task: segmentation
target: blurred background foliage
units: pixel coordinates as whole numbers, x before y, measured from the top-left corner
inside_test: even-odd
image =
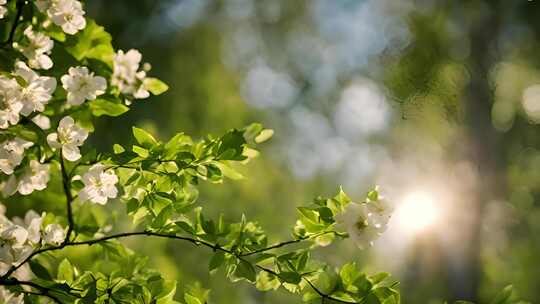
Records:
[[[257,121],[277,131],[258,159],[241,170],[247,178],[218,185],[202,184],[201,200],[208,213],[238,219],[242,214],[261,223],[274,239],[288,239],[295,216],[295,207],[319,194],[331,195],[340,184],[358,200],[370,186],[378,183],[398,211],[384,237],[370,249],[362,252],[347,242],[316,252],[337,266],[350,258],[368,272],[391,271],[401,282],[404,303],[441,303],[445,300],[468,299],[485,303],[506,284],[513,283],[523,298],[534,303],[540,302],[540,203],[540,56],[540,2],[523,0],[473,0],[469,1],[433,0],[136,0],[87,0],[87,13],[114,36],[118,49],[139,48],[155,74],[170,85],[170,92],[136,104],[121,118],[101,118],[88,146],[107,152],[114,143],[128,144],[132,125],[143,127],[163,139],[180,130],[198,138]],[[180,290],[198,284],[211,290],[211,303],[296,303],[300,300],[282,292],[262,293],[243,283],[233,285],[221,275],[208,275],[207,267],[210,253],[185,244],[156,240],[126,239],[127,244],[134,250],[150,256],[150,264],[160,269],[168,278],[178,280]],[[435,222],[421,231],[410,224],[424,215],[424,211],[398,212],[408,194],[420,192],[430,196],[438,215]],[[37,209],[45,208],[38,195],[20,203],[21,210],[33,203]],[[120,207],[108,204],[118,215],[117,221],[127,222]],[[55,204],[52,208],[62,213],[63,204]],[[84,263],[93,263],[90,255]]]

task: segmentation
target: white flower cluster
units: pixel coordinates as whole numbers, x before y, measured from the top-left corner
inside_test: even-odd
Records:
[[[137,99],[144,99],[149,97],[149,92],[145,87],[146,72],[151,68],[148,64],[143,64],[143,69],[139,70],[142,57],[141,53],[134,49],[132,49],[125,53],[120,49],[114,57],[113,66],[113,73],[111,81],[111,84],[117,86],[121,93]]]
[[[5,6],[7,2],[7,0],[0,0],[0,19],[2,19],[6,16],[7,10],[7,8]]]
[[[40,32],[35,32],[32,30],[32,26],[28,26],[24,31],[24,38],[21,43],[15,42],[13,43],[13,47],[24,55],[28,60],[28,64],[31,68],[38,69],[49,69],[53,66],[53,62],[49,56],[51,52],[54,45],[53,40],[44,34]]]
[[[49,165],[45,164],[42,164],[36,160],[31,160],[29,164],[19,176],[17,177],[13,174],[16,167],[20,165],[24,156],[24,151],[34,144],[30,142],[17,137],[0,143],[0,170],[5,174],[10,175],[9,179],[3,183],[2,192],[7,196],[11,195],[17,192],[23,195],[27,195],[31,193],[35,190],[44,190],[49,180]]]
[[[340,220],[344,223],[351,239],[355,242],[358,247],[362,249],[373,245],[373,241],[377,239],[387,228],[393,209],[380,195],[377,201],[369,201],[361,203],[353,203],[348,204]]]
[[[45,189],[50,178],[50,169],[48,164],[42,164],[36,160],[31,160],[29,164],[25,169],[22,175],[17,178],[15,175],[11,175],[7,181],[4,185],[3,191],[4,195],[8,196],[13,195],[16,191],[23,195],[27,195],[31,194],[35,190],[39,191]]]
[[[0,128],[5,129],[11,125],[18,123],[20,115],[28,116],[33,112],[42,112],[52,97],[52,95],[56,88],[56,79],[52,77],[41,76],[30,68],[22,61],[16,61],[14,75],[22,80],[19,84],[14,78],[9,78],[5,76],[0,76]]]
[[[47,143],[54,149],[61,149],[62,155],[66,160],[75,161],[81,158],[81,155],[79,150],[79,146],[82,146],[88,136],[88,132],[84,129],[75,124],[74,118],[67,116],[60,121],[56,132],[52,133],[47,136]]]
[[[13,174],[15,168],[20,165],[23,158],[25,149],[32,147],[33,143],[17,137],[13,138],[15,139],[3,141],[0,145],[0,170],[4,173],[8,175]]]
[[[52,22],[61,27],[64,32],[72,35],[85,28],[86,26],[85,12],[82,8],[81,2],[74,0],[36,0],[36,5],[41,13],[46,13]]]
[[[118,177],[116,175],[111,169],[107,170],[105,166],[101,164],[94,164],[81,178],[85,186],[79,193],[79,198],[83,201],[89,201],[93,203],[104,205],[109,198],[116,198],[118,191],[115,185],[118,181]]]
[[[0,275],[5,274],[12,266],[20,263],[26,259],[33,251],[37,247],[43,244],[54,245],[59,245],[64,241],[65,235],[64,228],[56,224],[50,224],[43,228],[43,222],[44,214],[40,215],[33,210],[29,210],[23,219],[15,218],[11,221],[5,216],[5,207],[0,204]]]
[[[67,102],[71,105],[80,105],[86,100],[95,100],[97,96],[104,94],[107,86],[107,82],[106,79],[100,76],[94,76],[94,72],[89,72],[88,68],[84,67],[72,67],[68,69],[68,74],[61,77],[61,81],[64,89],[67,91]]]

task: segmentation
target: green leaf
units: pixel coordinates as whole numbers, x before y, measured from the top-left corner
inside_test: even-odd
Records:
[[[185,299],[186,304],[204,304],[204,302],[202,302],[197,298],[191,295],[186,293],[184,296],[184,301]]]
[[[344,265],[343,265],[341,269],[339,274],[342,280],[344,285],[354,285],[357,279],[361,277],[361,273],[358,270],[355,263],[348,263]]]
[[[104,115],[114,117],[121,115],[127,112],[129,109],[128,107],[120,103],[117,103],[103,98],[99,98],[90,102],[89,101],[89,106],[93,115],[98,117]]]
[[[156,139],[150,134],[144,130],[136,127],[132,127],[133,134],[137,142],[142,146],[146,148],[151,148],[156,145],[158,143]]]
[[[385,272],[381,272],[369,277],[369,279],[373,285],[376,285],[382,282],[387,278],[391,275],[390,274]]]
[[[74,278],[74,273],[72,264],[68,260],[64,258],[58,267],[58,274],[57,276],[59,280],[63,280],[67,283],[70,284],[73,282]]]
[[[163,281],[163,283],[159,291],[159,293],[156,297],[156,304],[168,304],[177,303],[173,301],[174,296],[176,292],[176,288],[177,282],[175,281]]]
[[[500,292],[497,295],[491,303],[492,304],[511,304],[510,299],[512,295],[513,291],[513,287],[512,285],[508,285]]]
[[[214,161],[212,164],[218,167],[223,175],[224,176],[233,180],[239,180],[244,178],[244,176],[240,173],[227,164],[223,162]]]
[[[256,273],[252,265],[248,262],[244,260],[240,260],[239,264],[238,264],[236,269],[235,274],[237,277],[244,278],[251,282],[255,282],[256,280]]]
[[[232,130],[220,138],[220,142],[219,147],[217,153],[218,158],[222,160],[243,160],[246,158],[242,154],[245,142],[242,132],[237,130]]]
[[[112,63],[114,54],[114,50],[111,43],[111,35],[105,31],[104,27],[98,25],[92,20],[87,18],[87,24],[85,28],[74,36],[70,37],[66,42],[66,51],[69,53],[79,61],[86,58],[90,58],[99,60],[105,63],[112,68]]]
[[[209,263],[209,271],[212,271],[218,268],[224,263],[225,259],[225,255],[223,251],[219,250],[215,252],[211,259]]]
[[[52,281],[52,277],[51,276],[46,268],[36,261],[32,260],[31,259],[29,263],[31,271],[39,278],[42,279]]]
[[[340,189],[339,193],[333,198],[338,201],[343,208],[351,202],[351,200],[345,192],[344,192],[342,187],[340,187]]]
[[[132,150],[135,153],[139,156],[143,158],[147,158],[149,156],[149,152],[148,150],[144,148],[139,146],[133,145]]]
[[[118,144],[114,144],[113,146],[113,150],[115,154],[120,154],[124,152],[125,152],[125,150],[122,146]]]
[[[301,275],[295,272],[280,272],[279,274],[279,278],[285,282],[287,283],[296,284],[300,283],[301,279]]]
[[[169,89],[168,85],[156,78],[155,78],[148,77],[144,79],[144,87],[154,95],[159,95],[165,92]]]
[[[262,291],[265,291],[274,290],[278,289],[281,284],[278,278],[272,274],[264,271],[261,271],[257,276],[256,284],[256,288]]]

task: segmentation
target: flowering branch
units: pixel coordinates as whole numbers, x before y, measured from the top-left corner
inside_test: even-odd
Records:
[[[58,246],[48,247],[40,249],[35,251],[22,262],[8,271],[0,280],[0,285],[17,285],[9,283],[15,280],[7,277],[23,265],[29,262],[33,257],[46,252],[61,250],[66,247],[89,245],[90,246],[110,240],[136,236],[149,236],[187,241],[197,246],[201,245],[210,248],[215,251],[220,251],[234,256],[238,259],[244,262],[249,263],[244,257],[297,243],[309,239],[308,237],[303,238],[280,243],[261,249],[245,253],[238,253],[232,250],[226,249],[218,244],[214,244],[200,239],[198,239],[170,234],[159,233],[150,231],[138,231],[134,232],[124,232],[90,240],[73,242],[68,241]],[[322,292],[306,278],[303,277],[313,290],[323,298],[341,303],[349,303],[353,304],[357,302],[349,302],[338,299]],[[256,267],[262,271],[269,273],[280,278],[280,274],[268,268],[255,264]],[[27,282],[31,284],[20,284],[22,285],[26,285],[35,284],[31,282]],[[326,232],[319,235],[322,235],[331,232]],[[22,282],[16,280],[14,282]]]

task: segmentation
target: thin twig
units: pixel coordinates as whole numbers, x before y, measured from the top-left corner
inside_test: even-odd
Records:
[[[8,45],[12,43],[14,38],[15,32],[19,24],[20,19],[22,15],[23,8],[26,2],[25,0],[17,0],[16,7],[17,10],[15,19],[11,29],[7,40],[0,45],[4,46]]]
[[[326,299],[340,303],[353,304],[357,304],[360,302],[352,302],[346,301],[339,299],[333,297],[329,295],[324,293],[317,288],[310,280],[304,277],[303,278],[308,284],[322,299]]]
[[[264,252],[283,247],[289,245],[302,242],[303,241],[312,239],[326,234],[335,233],[334,231],[324,231],[326,232],[319,233],[312,235],[298,238],[298,239],[283,242],[279,243],[263,248],[248,252],[240,254],[242,256],[248,256]]]
[[[64,243],[58,246],[43,248],[33,252],[30,256],[18,265],[10,269],[0,280],[0,285],[17,269],[29,261],[34,257],[45,252],[61,250],[66,247],[87,245],[89,246],[110,240],[143,235],[164,238],[174,239],[186,241],[198,246],[203,245],[215,251],[218,250],[233,255],[240,260],[249,263],[241,254],[234,252],[219,245],[208,242],[203,240],[187,237],[175,235],[159,233],[148,231],[139,231],[137,232],[128,232],[116,234],[95,239],[83,241]],[[306,277],[302,278],[305,279],[313,290],[322,297],[336,302],[352,304],[356,302],[349,302],[338,299],[324,293],[311,283]],[[258,269],[279,277],[279,273],[259,265],[255,265]]]
[[[51,294],[51,292],[55,292],[55,290],[47,287],[42,286],[36,283],[28,281],[21,281],[17,279],[10,279],[8,280],[2,280],[0,281],[0,285],[11,286],[22,285],[29,286],[40,291],[40,293],[32,293],[33,294],[47,297],[55,302],[55,303],[62,304],[62,302],[55,296]],[[26,291],[22,293],[30,293]]]
[[[68,223],[68,230],[65,238],[63,244],[67,244],[74,229],[74,223],[72,207],[73,197],[71,193],[70,180],[65,167],[65,163],[62,155],[62,151],[60,151],[60,161],[62,176],[62,180],[63,188],[66,198],[67,215]]]

